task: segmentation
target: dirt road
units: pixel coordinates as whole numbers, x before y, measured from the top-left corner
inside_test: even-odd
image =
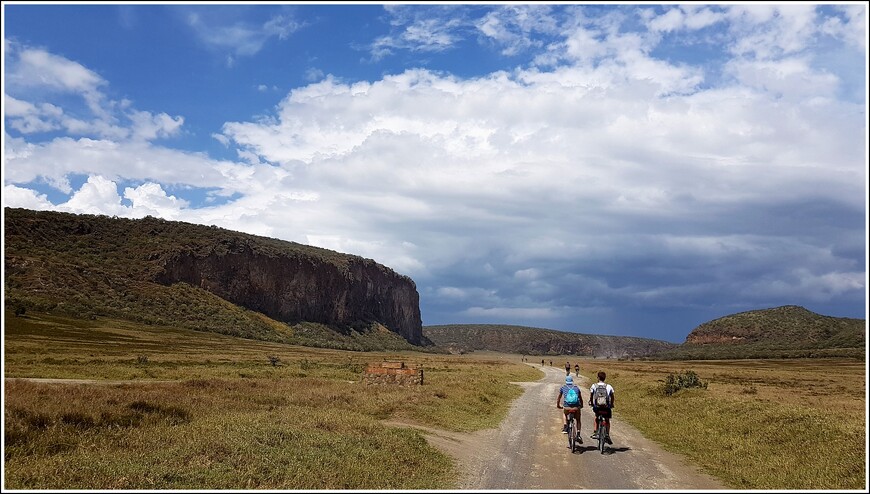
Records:
[[[536,365],[547,374],[542,380],[531,383],[517,383],[525,388],[524,394],[514,402],[508,416],[498,428],[467,434],[453,433],[421,428],[430,443],[456,458],[461,470],[459,488],[465,490],[507,489],[512,490],[540,489],[549,490],[703,490],[728,489],[720,481],[702,473],[679,456],[665,451],[655,443],[644,438],[638,431],[619,419],[618,410],[611,422],[613,445],[608,453],[601,455],[589,437],[594,419],[588,405],[581,412],[584,443],[579,451],[572,454],[567,448],[567,436],[561,433],[561,420],[555,402],[559,387],[564,383],[564,370]],[[581,375],[578,384],[584,391],[584,400],[588,400],[589,383]]]

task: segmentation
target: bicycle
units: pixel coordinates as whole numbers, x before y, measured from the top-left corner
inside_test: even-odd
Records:
[[[577,445],[579,444],[577,440],[579,438],[580,432],[576,430],[575,423],[575,414],[579,413],[579,409],[574,412],[570,412],[567,417],[568,425],[568,446],[573,454],[577,449]]]
[[[597,427],[595,431],[595,435],[597,435],[598,443],[598,448],[601,454],[604,454],[606,447],[606,441],[608,437],[609,433],[609,419],[605,416],[596,412],[595,415],[596,419]]]

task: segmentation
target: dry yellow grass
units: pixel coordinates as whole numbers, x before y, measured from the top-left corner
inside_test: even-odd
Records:
[[[429,446],[417,431],[386,426],[381,420],[399,418],[450,430],[472,430],[498,423],[521,390],[507,382],[539,379],[539,372],[522,364],[415,353],[361,353],[299,347],[113,321],[79,321],[28,314],[27,318],[7,317],[4,338],[6,377],[74,378],[136,381],[110,385],[80,385],[7,381],[4,395],[5,487],[17,489],[446,489],[453,487],[455,472],[450,458]],[[360,381],[366,363],[392,358],[423,367],[426,385],[414,387],[367,386]]]
[[[738,488],[767,489],[864,489],[866,485],[866,364],[862,361],[835,359],[800,359],[796,360],[761,360],[658,362],[638,361],[586,360],[581,362],[581,373],[593,378],[599,369],[605,371],[617,394],[616,418],[625,420],[668,448],[685,454],[709,472]],[[708,385],[707,389],[686,389],[670,397],[660,393],[661,383],[669,373],[679,373],[686,370],[694,370]]]

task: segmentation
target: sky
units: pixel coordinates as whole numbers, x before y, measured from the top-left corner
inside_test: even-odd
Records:
[[[3,2],[3,206],[138,218],[148,215],[292,241],[373,259],[416,281],[424,325],[471,323],[509,324],[587,333],[646,337],[681,343],[698,324],[738,312],[796,304],[827,316],[867,318],[867,5],[862,2],[825,3],[613,4],[589,3],[311,4],[75,4]]]

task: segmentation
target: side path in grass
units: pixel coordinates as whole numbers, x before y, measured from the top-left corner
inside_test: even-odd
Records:
[[[113,380],[91,379],[46,378],[18,377],[11,378],[6,376],[5,381],[8,382],[18,380],[38,383],[75,384],[113,385],[126,384],[143,384],[177,382],[181,382],[178,380],[144,380],[140,379],[132,380]]]
[[[701,472],[682,457],[666,451],[620,419],[617,408],[611,424],[613,445],[603,456],[589,437],[592,433],[594,418],[588,404],[581,412],[581,430],[584,441],[579,450],[572,454],[567,445],[567,436],[561,433],[560,410],[554,407],[559,388],[564,382],[564,370],[529,363],[547,374],[539,382],[515,383],[525,388],[523,395],[513,403],[506,419],[496,427],[468,434],[449,432],[417,426],[412,426],[422,431],[429,443],[455,458],[459,466],[460,476],[457,487],[464,490],[507,489],[597,490],[601,489],[710,490],[727,488],[722,482]],[[583,401],[588,401],[589,381],[581,376],[577,381],[583,392]],[[670,414],[663,410],[661,419],[666,420]],[[394,425],[410,425],[390,421]]]

